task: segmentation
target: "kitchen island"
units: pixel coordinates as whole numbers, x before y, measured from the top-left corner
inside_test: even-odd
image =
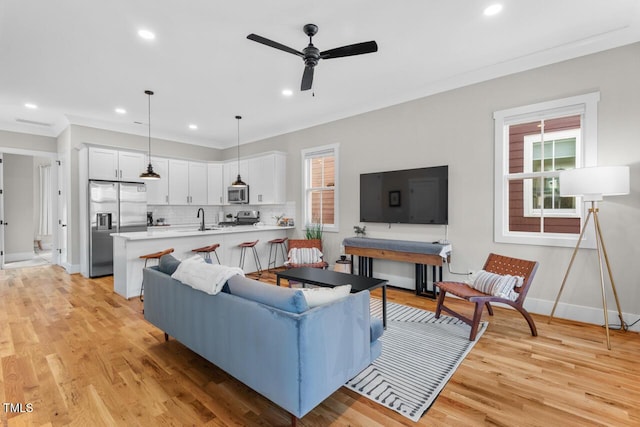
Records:
[[[112,234],[114,255],[113,262],[114,291],[127,299],[139,296],[141,290],[144,261],[140,256],[174,247],[174,256],[180,260],[194,255],[193,249],[217,243],[221,245],[216,251],[222,265],[235,266],[239,265],[241,249],[237,245],[243,242],[259,240],[256,249],[263,268],[267,267],[269,251],[268,241],[277,238],[289,237],[288,232],[296,227],[286,227],[271,225],[240,225],[229,227],[212,227],[204,231],[199,231],[197,226],[182,228],[153,229],[148,231]],[[244,272],[257,271],[253,255],[247,251],[245,261]],[[283,265],[282,254],[276,261],[276,266]],[[148,265],[155,265],[152,260]],[[211,255],[215,262],[215,256]]]

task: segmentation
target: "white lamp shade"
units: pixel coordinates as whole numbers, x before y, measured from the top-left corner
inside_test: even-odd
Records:
[[[560,196],[581,196],[586,201],[593,201],[602,200],[602,196],[624,195],[630,193],[629,174],[629,166],[598,166],[561,171],[559,175]]]

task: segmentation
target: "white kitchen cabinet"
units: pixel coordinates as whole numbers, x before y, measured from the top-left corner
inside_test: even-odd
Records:
[[[145,160],[145,153],[136,152],[122,151],[97,147],[89,147],[88,153],[89,157],[89,179],[143,182],[138,176],[146,169]]]
[[[221,163],[211,163],[207,165],[207,189],[208,193],[207,198],[208,205],[223,205],[224,203],[225,191],[226,187],[224,179],[223,164]]]
[[[207,164],[199,162],[191,162],[183,160],[169,160],[168,164],[169,170],[169,205],[207,205]]]
[[[206,205],[207,203],[208,191],[207,164],[199,162],[189,162],[189,188],[190,204],[199,205]]]
[[[154,171],[160,175],[160,179],[156,180],[146,180],[147,194],[147,203],[150,205],[165,205],[169,204],[169,185],[168,170],[169,172],[168,164],[169,160],[165,158],[160,158],[152,157],[151,161]]]
[[[250,181],[246,181],[250,186],[250,204],[277,204],[286,202],[286,155],[283,153],[271,153],[266,155],[249,159],[249,167]]]
[[[226,188],[236,181],[238,173],[238,164],[239,162],[240,174],[242,179],[245,183],[249,183],[249,164],[247,160],[240,160],[240,162],[233,160],[223,164],[223,172],[224,180],[223,184],[224,202],[225,204],[229,204],[227,197],[228,195]],[[251,187],[250,190],[251,193]]]
[[[137,182],[142,181],[139,175],[147,169],[146,159],[146,155],[143,153],[136,152],[118,151],[118,162],[120,174],[120,181],[135,181]]]

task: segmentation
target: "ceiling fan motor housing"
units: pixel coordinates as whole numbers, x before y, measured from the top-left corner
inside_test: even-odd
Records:
[[[316,47],[311,44],[303,49],[305,66],[310,67],[315,67],[320,59],[320,51]]]

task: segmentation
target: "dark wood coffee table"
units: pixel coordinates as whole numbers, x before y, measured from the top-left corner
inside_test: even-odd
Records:
[[[332,287],[349,284],[351,285],[351,293],[367,290],[371,291],[378,288],[382,288],[383,325],[386,330],[386,289],[387,281],[383,279],[379,279],[355,275],[323,269],[307,267],[302,267],[281,271],[276,273],[277,279],[276,285],[280,286],[280,280],[283,279],[300,282],[304,284],[310,284],[325,287]]]

